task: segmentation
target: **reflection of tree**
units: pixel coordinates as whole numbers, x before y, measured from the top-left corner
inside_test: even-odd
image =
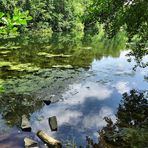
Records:
[[[94,148],[102,148],[106,147],[107,148],[134,148],[132,147],[139,148],[146,148],[148,145],[147,138],[148,140],[148,110],[147,105],[148,107],[148,102],[147,98],[148,96],[147,91],[143,92],[139,92],[135,90],[131,90],[129,94],[125,93],[123,94],[123,98],[121,103],[119,106],[117,113],[117,119],[116,123],[113,123],[111,119],[107,117],[105,117],[106,123],[107,121],[107,126],[102,129],[99,134],[100,134],[100,140],[99,144],[92,144]]]
[[[25,64],[31,63],[33,67],[44,68],[50,68],[54,65],[71,65],[75,68],[79,67],[88,68],[92,62],[94,58],[100,60],[103,56],[107,56],[118,57],[120,54],[121,49],[124,49],[125,41],[124,36],[125,38],[124,34],[120,34],[112,39],[108,39],[103,36],[100,40],[99,38],[99,34],[92,36],[88,34],[84,36],[84,33],[78,32],[72,33],[67,33],[62,34],[58,33],[58,34],[54,33],[51,38],[50,36],[38,35],[38,36],[34,34],[28,34],[20,37],[20,39],[16,38],[17,39],[4,40],[4,38],[0,44],[3,48],[2,51],[9,50],[10,52],[6,54],[1,54],[1,58],[3,62],[9,61],[12,66],[14,62],[16,65]],[[29,73],[29,71],[25,70],[21,72],[16,69],[12,71],[9,70],[9,66],[7,67],[3,67],[1,68],[2,72],[0,75],[4,78],[6,78],[11,72],[11,76],[18,76],[23,75],[27,73]],[[71,55],[71,57],[67,58],[58,57],[56,58],[49,58],[45,56],[39,56],[38,53],[40,52],[44,52],[52,54],[64,54]]]
[[[20,124],[22,115],[24,114],[28,115],[33,112],[40,108],[41,108],[42,104],[41,101],[39,101],[35,100],[33,96],[25,94],[5,94],[0,96],[0,111],[2,114],[3,118],[5,118],[9,125],[10,124],[12,126],[17,125],[19,126]]]
[[[144,56],[148,55],[148,52],[146,48],[146,44],[142,43],[136,43],[136,44],[131,46],[130,48],[132,48],[131,52],[128,54],[126,55],[129,57],[128,61],[131,62],[132,57],[133,57],[136,63],[136,64],[133,68],[135,71],[137,67],[139,67],[144,68],[148,66],[148,62],[144,62],[143,59]]]

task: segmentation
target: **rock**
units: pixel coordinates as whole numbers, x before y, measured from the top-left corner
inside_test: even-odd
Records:
[[[51,100],[43,100],[43,101],[46,105],[50,105],[51,104]]]
[[[48,120],[51,130],[52,131],[57,131],[58,128],[56,116],[52,116],[54,117],[50,117]]]
[[[39,144],[35,141],[29,138],[24,138],[25,148],[39,148],[38,145]]]
[[[41,140],[47,144],[49,148],[62,148],[62,146],[61,142],[55,139],[48,135],[43,131],[39,131],[38,130],[37,135]]]
[[[22,131],[26,131],[30,132],[31,130],[31,126],[29,121],[26,115],[22,115],[22,121],[21,125]]]

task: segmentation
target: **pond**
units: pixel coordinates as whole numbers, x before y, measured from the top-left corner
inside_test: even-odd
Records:
[[[1,91],[3,91],[0,96],[0,147],[12,147],[19,148],[24,146],[23,141],[24,137],[31,137],[41,143],[41,147],[43,147],[41,141],[37,138],[36,133],[38,130],[42,130],[55,138],[60,140],[65,145],[68,143],[74,143],[79,146],[85,146],[86,142],[86,136],[90,136],[97,143],[99,136],[98,131],[107,124],[104,120],[105,116],[110,117],[114,122],[116,119],[115,115],[123,93],[128,92],[132,89],[143,90],[147,89],[147,80],[148,68],[137,68],[136,71],[132,69],[135,65],[134,56],[130,62],[128,62],[129,57],[127,55],[131,50],[125,48],[126,40],[125,36],[121,34],[111,40],[95,35],[94,36],[79,34],[75,35],[67,34],[53,34],[52,37],[47,35],[37,36],[28,35],[14,39],[5,40],[1,40],[0,47],[0,81]],[[20,127],[21,123],[21,118],[23,114],[28,115],[31,124],[32,132],[23,132]],[[48,118],[56,115],[58,124],[58,132],[51,132],[48,122]],[[43,100],[51,100],[51,105],[46,105]],[[145,62],[148,58],[146,55],[143,59]]]

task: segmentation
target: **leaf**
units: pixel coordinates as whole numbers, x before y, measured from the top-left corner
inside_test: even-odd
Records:
[[[20,25],[23,24],[21,25],[26,25],[27,23],[28,22],[24,19],[25,20],[19,20]]]
[[[4,15],[4,13],[2,12],[0,12],[0,17],[1,19]]]
[[[2,20],[4,24],[8,24],[8,20],[4,17],[2,17]]]
[[[32,20],[32,16],[29,16],[25,19],[29,20]]]

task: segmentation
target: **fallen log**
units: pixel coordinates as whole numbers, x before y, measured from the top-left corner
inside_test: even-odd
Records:
[[[62,148],[62,146],[61,142],[55,139],[48,135],[43,131],[41,131],[41,130],[37,132],[37,136],[51,148]]]

